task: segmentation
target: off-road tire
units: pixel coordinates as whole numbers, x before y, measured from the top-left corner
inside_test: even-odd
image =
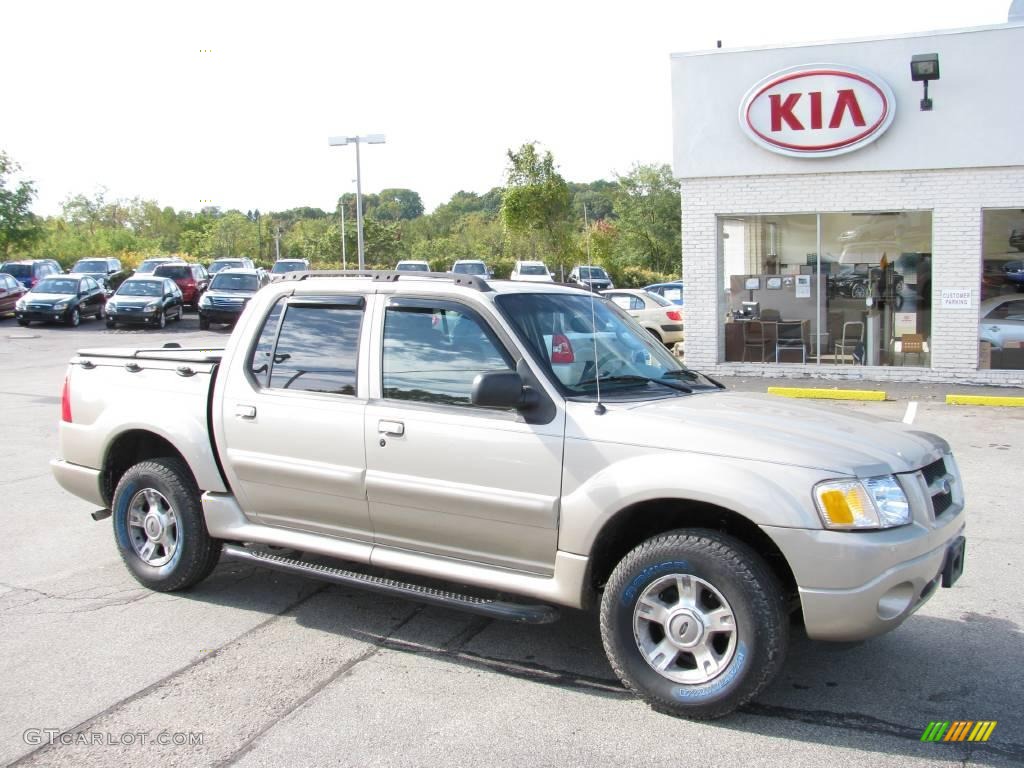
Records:
[[[648,539],[625,556],[615,568],[605,588],[601,602],[600,621],[602,640],[611,666],[625,686],[641,695],[658,711],[696,719],[710,719],[725,716],[752,699],[770,683],[783,664],[788,643],[789,625],[783,590],[774,574],[751,548],[731,537],[709,529],[676,530]],[[669,575],[692,576],[709,584],[723,596],[734,617],[735,639],[732,656],[719,672],[705,683],[690,685],[674,681],[654,669],[645,656],[634,628],[636,607],[646,588]],[[670,667],[675,673],[682,667]]]
[[[205,579],[217,564],[221,551],[221,542],[210,537],[207,530],[201,506],[199,489],[186,465],[178,458],[166,457],[141,462],[130,468],[122,477],[114,493],[112,508],[115,539],[123,561],[136,580],[152,590],[166,592],[185,589]],[[129,522],[130,506],[139,494],[149,489],[155,491],[169,503],[176,520],[176,546],[173,556],[164,564],[157,566],[146,562],[133,545]]]

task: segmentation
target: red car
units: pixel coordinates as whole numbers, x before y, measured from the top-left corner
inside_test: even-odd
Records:
[[[175,281],[182,293],[183,301],[194,309],[198,309],[200,298],[209,286],[210,278],[206,270],[202,265],[182,262],[160,264],[153,272],[154,276],[170,278]]]
[[[20,298],[25,295],[28,291],[14,276],[4,273],[0,273],[0,316],[14,313],[15,309],[15,305]]]

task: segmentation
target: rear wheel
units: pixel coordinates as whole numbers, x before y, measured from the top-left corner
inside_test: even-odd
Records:
[[[222,544],[208,535],[201,507],[199,491],[188,469],[180,459],[167,457],[139,463],[130,468],[121,479],[115,492],[112,506],[115,537],[122,558],[132,575],[144,586],[157,591],[174,591],[192,586],[208,576],[218,562]]]
[[[675,531],[648,540],[630,552],[614,570],[603,593],[601,609],[601,637],[613,669],[626,686],[638,692],[656,708],[691,718],[720,718],[744,704],[766,687],[782,666],[788,641],[788,625],[781,586],[759,556],[739,541],[711,530]]]

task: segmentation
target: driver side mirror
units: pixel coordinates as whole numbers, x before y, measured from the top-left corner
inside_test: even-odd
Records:
[[[486,407],[526,409],[535,404],[537,396],[533,390],[525,386],[522,378],[518,373],[510,371],[497,371],[478,374],[474,379],[471,392],[470,401],[473,405]]]

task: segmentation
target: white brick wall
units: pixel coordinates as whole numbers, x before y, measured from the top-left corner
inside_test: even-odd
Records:
[[[1024,386],[1024,370],[978,370],[978,305],[980,298],[982,208],[1024,208],[1024,166],[995,168],[758,176],[681,179],[683,260],[686,335],[685,360],[688,366],[710,373],[775,376],[800,376],[881,381],[919,381]],[[724,363],[723,259],[718,255],[717,215],[849,212],[879,210],[932,210],[932,314],[931,369],[874,366]],[[973,290],[972,307],[965,309],[942,309],[939,300],[943,288],[968,288]]]

